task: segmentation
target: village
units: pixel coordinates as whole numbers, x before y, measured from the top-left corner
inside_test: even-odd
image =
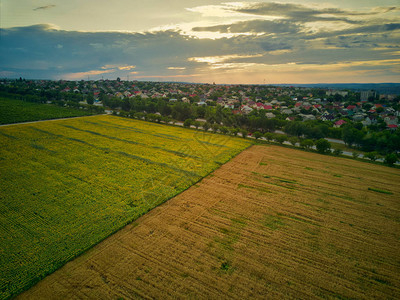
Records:
[[[360,91],[307,88],[288,86],[237,85],[198,84],[178,83],[148,82],[113,80],[83,81],[65,81],[31,80],[0,80],[0,87],[2,91],[19,94],[31,94],[46,97],[46,102],[50,103],[57,100],[67,100],[78,101],[82,104],[91,104],[105,108],[107,114],[124,109],[123,102],[131,99],[152,100],[162,99],[171,104],[178,102],[188,103],[197,106],[219,106],[231,110],[233,114],[249,115],[255,112],[265,112],[265,116],[269,119],[278,118],[288,121],[302,121],[319,120],[333,123],[333,127],[340,127],[349,122],[361,123],[365,127],[373,126],[381,130],[385,129],[394,131],[399,127],[400,107],[400,95],[390,94],[380,94],[372,90],[364,90]]]

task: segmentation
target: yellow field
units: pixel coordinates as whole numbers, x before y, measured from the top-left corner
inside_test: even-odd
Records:
[[[400,293],[400,171],[396,169],[274,146],[253,146],[186,191],[153,210],[40,282],[34,287],[21,295],[18,299],[134,299],[138,298],[179,299],[187,298],[202,299],[280,299],[285,298],[308,299],[400,299]]]
[[[192,130],[108,116],[94,116],[81,118],[7,126],[0,129],[0,298],[6,298],[28,287],[79,254],[154,207],[181,192],[250,145],[247,140],[211,134],[207,134]]]

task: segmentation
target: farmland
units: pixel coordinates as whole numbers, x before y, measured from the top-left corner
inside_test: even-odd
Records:
[[[355,161],[273,146],[253,146],[184,192],[151,211],[46,278],[17,299],[70,299],[77,298],[116,299],[149,298],[252,299],[279,298],[400,299],[400,235],[399,170]]]
[[[250,145],[248,140],[211,134],[175,127],[102,115],[63,120],[0,127],[0,298],[7,298],[27,288],[68,261],[156,206],[186,189]]]
[[[87,111],[70,108],[61,107],[53,105],[27,102],[20,100],[11,99],[0,97],[0,124],[7,124],[24,122],[31,121],[54,119],[60,118],[81,116],[90,115],[92,114]]]

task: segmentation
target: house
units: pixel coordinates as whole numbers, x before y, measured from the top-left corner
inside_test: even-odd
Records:
[[[125,98],[124,97],[124,96],[121,92],[117,92],[116,91],[115,96],[121,99]]]
[[[376,104],[370,109],[375,110],[379,108],[384,108],[382,104]]]
[[[254,108],[258,109],[256,110],[264,109],[264,104],[260,102],[258,102],[256,103]]]
[[[280,112],[283,114],[287,114],[288,115],[293,114],[293,111],[291,109],[287,108],[288,109],[284,109]]]
[[[170,100],[169,98],[169,102],[175,102],[179,101],[175,98],[171,98]]]
[[[387,127],[389,130],[393,130],[393,131],[397,130],[398,126],[399,125],[390,124],[392,125],[387,125]]]
[[[376,124],[377,122],[377,121],[376,117],[372,116],[368,116],[363,122],[362,120],[362,124],[365,126],[369,126],[373,124]]]
[[[310,114],[305,115],[303,114],[298,115],[303,118],[303,121],[314,120],[316,120],[316,117],[314,115]]]
[[[387,116],[384,118],[384,122],[388,125],[397,125],[398,123],[398,118],[395,116]]]
[[[365,116],[365,114],[361,113],[355,113],[357,114],[353,115],[352,119],[357,122],[362,121],[364,120]]]
[[[253,110],[252,108],[246,105],[242,105],[241,108],[242,113],[247,114],[251,113]]]
[[[276,117],[275,114],[271,113],[272,112],[268,112],[267,111],[266,116],[268,119],[275,118]]]
[[[334,125],[335,128],[338,128],[347,123],[347,122],[343,120],[339,120],[335,122]]]

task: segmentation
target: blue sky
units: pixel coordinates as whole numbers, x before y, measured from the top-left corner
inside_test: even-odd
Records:
[[[114,78],[161,81],[174,81],[259,84],[292,83],[400,82],[400,10],[399,1],[342,0],[318,2],[306,1],[242,1],[238,2],[202,1],[118,0],[114,1],[94,0],[71,0],[67,1],[49,0],[0,0],[0,77],[15,77],[76,80],[87,79]]]

